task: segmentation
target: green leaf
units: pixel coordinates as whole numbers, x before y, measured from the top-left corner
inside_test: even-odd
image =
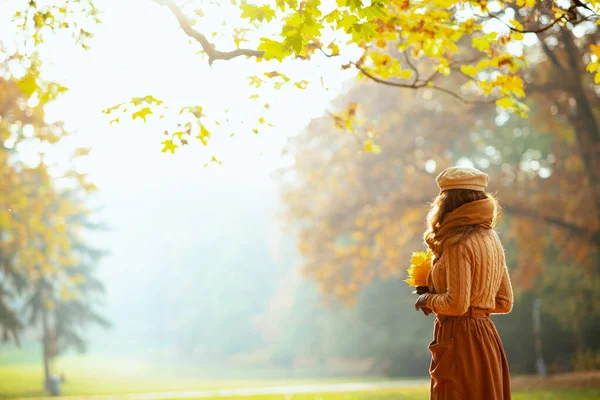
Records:
[[[276,14],[274,10],[268,5],[257,6],[252,4],[244,3],[239,6],[242,12],[240,17],[248,19],[252,22],[256,21],[261,22],[265,21],[269,22],[275,18]]]
[[[303,47],[303,39],[301,35],[299,34],[295,34],[295,35],[287,37],[283,44],[286,48],[290,48],[297,54],[298,54],[302,51]]]
[[[333,23],[337,21],[341,18],[341,14],[339,10],[337,9],[335,9],[335,10],[325,16],[324,19],[327,23]]]
[[[337,6],[342,7],[346,6],[350,8],[350,10],[355,11],[362,8],[362,0],[337,0]]]
[[[352,40],[355,42],[359,43],[363,41],[366,42],[370,42],[374,38],[376,34],[377,24],[370,22],[360,24],[360,23],[353,24],[351,28]]]
[[[282,43],[270,39],[264,38],[260,38],[261,42],[257,49],[264,52],[263,59],[268,60],[275,59],[281,62],[290,52],[286,50]]]
[[[371,6],[366,7],[362,9],[361,14],[370,21],[376,19],[380,19],[388,17],[387,12],[386,14],[386,9],[381,3],[377,2],[372,2]]]

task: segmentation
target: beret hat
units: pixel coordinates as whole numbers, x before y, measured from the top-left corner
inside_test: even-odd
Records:
[[[489,179],[488,175],[474,168],[464,167],[450,167],[441,172],[436,179],[437,184],[441,191],[456,189],[466,189],[478,191],[484,191],[487,186]]]

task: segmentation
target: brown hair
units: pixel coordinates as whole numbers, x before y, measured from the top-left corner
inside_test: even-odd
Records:
[[[440,193],[431,204],[430,210],[427,216],[427,229],[424,235],[424,239],[429,248],[433,251],[437,260],[442,255],[444,240],[439,240],[434,237],[444,220],[445,216],[463,205],[472,202],[489,198],[495,203],[495,210],[492,222],[493,227],[496,223],[500,212],[500,208],[498,203],[494,196],[486,192],[464,189],[450,189]],[[468,225],[454,229],[448,237],[453,237],[452,242],[456,242],[481,229],[480,225]]]

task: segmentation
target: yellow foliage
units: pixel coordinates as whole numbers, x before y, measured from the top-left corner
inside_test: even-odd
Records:
[[[586,68],[587,72],[595,73],[594,80],[595,84],[600,84],[600,45],[595,44],[591,44],[590,47],[591,53],[591,57],[592,61],[588,65]]]
[[[427,286],[427,278],[432,266],[433,254],[429,249],[425,252],[414,252],[411,257],[411,266],[407,270],[409,278],[405,280],[409,285],[414,287],[419,286]]]

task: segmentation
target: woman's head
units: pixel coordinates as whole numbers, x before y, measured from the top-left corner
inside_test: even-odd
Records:
[[[487,199],[493,203],[493,215],[490,215],[491,221],[491,226],[495,225],[500,209],[497,200],[490,194],[484,191],[488,181],[488,176],[482,172],[472,168],[466,168],[452,167],[443,171],[436,179],[441,192],[432,203],[427,218],[427,229],[424,235],[425,241],[428,245],[438,256],[442,254],[443,240],[436,236],[437,233],[447,215],[466,204],[477,201]],[[452,230],[452,234],[461,233],[459,239],[481,228],[477,223],[470,225],[463,225]],[[487,208],[491,214],[491,206]]]

